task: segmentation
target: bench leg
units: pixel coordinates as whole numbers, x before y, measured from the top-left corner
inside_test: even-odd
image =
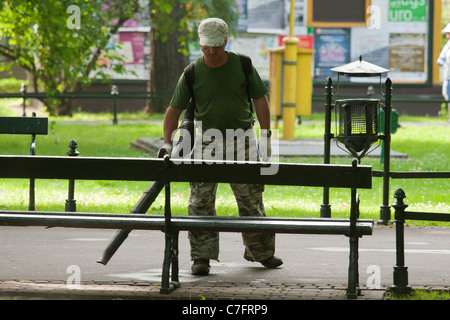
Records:
[[[171,291],[169,279],[170,275],[171,250],[171,237],[170,232],[166,232],[165,235],[165,248],[163,264],[162,271],[162,279],[160,293],[164,293],[165,294],[170,293],[173,289]]]
[[[179,286],[178,277],[178,237],[179,231],[171,228],[171,217],[170,194],[170,183],[165,183],[165,230],[165,248],[163,265],[161,286],[160,293],[163,294],[167,294],[171,292]],[[172,278],[173,282],[170,282],[170,269],[172,263]]]
[[[356,231],[356,222],[359,217],[359,203],[360,203],[356,188],[352,188],[351,193],[351,209],[350,218],[349,243],[350,252],[349,255],[349,265],[348,278],[347,299],[356,299],[361,293],[359,286],[359,273],[358,271],[359,267],[358,263],[359,255],[359,237]],[[356,160],[353,160],[352,164],[355,168],[357,165]]]
[[[163,265],[162,272],[162,279],[160,293],[163,294],[169,294],[174,290],[179,287],[178,274],[178,231],[166,231],[165,238],[165,248]],[[172,283],[170,280],[170,271],[172,265]]]
[[[357,236],[350,236],[349,239],[350,244],[349,265],[348,279],[347,298],[350,299],[356,299],[361,293],[359,286],[359,274],[358,270],[359,264],[358,266],[359,253],[358,255],[359,237]]]
[[[172,240],[172,255],[171,259],[172,267],[172,282],[177,284],[178,288],[179,286],[179,270],[178,255],[178,251],[179,253],[178,246],[179,232],[180,231],[177,230],[173,231]]]

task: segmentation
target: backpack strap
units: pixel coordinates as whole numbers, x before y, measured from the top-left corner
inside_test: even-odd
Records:
[[[189,88],[190,93],[191,97],[191,101],[194,106],[195,106],[194,94],[193,87],[195,77],[194,74],[194,62],[191,62],[184,70],[184,74],[185,80]]]
[[[248,102],[250,103],[250,108],[251,106],[251,99],[249,90],[249,86],[250,82],[249,78],[252,71],[252,62],[250,57],[246,55],[238,53],[241,63],[242,70],[245,75],[246,79],[246,80],[243,85],[247,86],[246,87],[247,94],[248,98]]]

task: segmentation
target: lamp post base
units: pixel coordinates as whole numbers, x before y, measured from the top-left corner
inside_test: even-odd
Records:
[[[387,206],[383,205],[381,206],[380,207],[380,220],[378,221],[377,222],[378,225],[388,225],[391,219],[391,215],[390,206]]]
[[[321,206],[320,213],[320,217],[323,218],[331,218],[331,205],[329,204],[322,204]]]

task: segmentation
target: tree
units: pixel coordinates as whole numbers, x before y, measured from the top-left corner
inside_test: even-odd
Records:
[[[200,21],[207,17],[218,17],[223,19],[228,22],[231,34],[238,17],[238,9],[235,0],[150,0],[149,3],[151,27],[150,40],[151,45],[150,68],[150,79],[148,83],[148,91],[162,93],[163,97],[147,101],[146,110],[147,113],[161,113],[167,108],[170,98],[170,94],[175,87],[180,75],[189,62],[188,58],[189,54],[188,45],[189,41],[197,41],[197,27]]]
[[[138,0],[123,1],[119,0],[111,0],[107,1],[95,0],[84,1],[80,0],[65,1],[53,0],[16,0],[4,2],[0,5],[0,53],[6,60],[0,66],[0,71],[6,70],[14,64],[23,68],[30,74],[33,88],[35,92],[43,91],[48,94],[42,101],[51,115],[71,114],[71,100],[58,100],[51,98],[55,93],[78,92],[91,83],[94,75],[98,78],[107,79],[106,69],[99,62],[101,58],[109,62],[109,66],[114,72],[123,73],[125,69],[121,63],[122,59],[117,53],[118,44],[111,43],[112,37],[127,19],[131,18],[140,8]]]

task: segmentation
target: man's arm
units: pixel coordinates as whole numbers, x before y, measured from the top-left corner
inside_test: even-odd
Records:
[[[166,111],[163,124],[164,138],[164,143],[172,143],[172,135],[174,131],[178,128],[178,121],[181,114],[183,110],[175,108],[171,106],[169,106]]]
[[[269,130],[270,128],[270,110],[268,101],[265,95],[262,98],[256,99],[253,100],[255,107],[256,114],[262,130]]]
[[[258,145],[260,155],[263,161],[269,161],[272,154],[271,148],[270,119],[270,110],[268,101],[265,95],[261,98],[253,100],[255,106],[255,110],[259,121],[261,130]]]
[[[164,144],[162,148],[159,150],[158,157],[162,158],[166,154],[171,155],[173,147],[172,135],[178,127],[178,123],[179,117],[182,112],[182,110],[169,106],[165,114],[163,125]]]

